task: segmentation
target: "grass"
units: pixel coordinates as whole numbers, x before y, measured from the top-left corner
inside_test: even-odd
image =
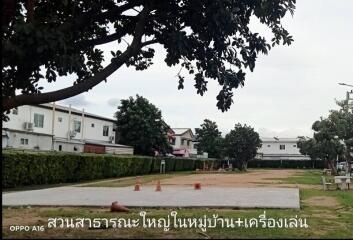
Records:
[[[307,170],[287,178],[281,179],[281,181],[279,182],[286,184],[303,184],[316,185],[320,185],[321,183],[321,181],[322,171],[318,170]],[[333,180],[333,177],[331,176],[325,176],[326,180],[329,181]]]
[[[317,189],[306,189],[300,189],[301,206],[301,210],[291,209],[270,209],[266,210],[266,216],[276,218],[290,218],[296,215],[302,218],[306,218],[309,225],[308,229],[254,228],[209,228],[206,233],[202,233],[200,229],[196,228],[184,229],[178,229],[172,228],[166,232],[159,228],[137,228],[113,229],[113,228],[93,230],[86,229],[64,229],[66,228],[47,229],[42,232],[12,232],[8,229],[11,224],[20,225],[47,225],[48,218],[54,217],[75,218],[79,217],[90,218],[111,218],[140,219],[139,213],[142,209],[133,209],[128,213],[111,213],[108,208],[47,207],[19,208],[7,208],[3,207],[3,238],[117,238],[239,238],[306,238],[341,238],[345,239],[353,238],[353,191],[325,191]],[[257,217],[263,213],[264,209],[175,209],[178,213],[178,217],[190,217],[201,218],[204,214],[211,218],[214,213],[223,218],[250,218]],[[320,175],[318,171],[308,171],[283,180],[286,183],[315,185],[320,183]],[[173,209],[143,209],[149,218],[164,218],[168,216]],[[337,204],[334,206],[317,206],[311,203],[310,199],[315,197],[336,199]],[[170,177],[176,174],[166,175],[149,175],[141,177],[141,181],[150,181],[163,177]],[[134,178],[126,178],[118,180],[112,181],[108,184],[118,184],[116,186],[123,186],[130,183]],[[99,187],[108,182],[97,182]],[[183,171],[177,174],[188,174]]]

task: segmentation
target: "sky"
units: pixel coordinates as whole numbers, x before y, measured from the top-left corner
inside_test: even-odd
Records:
[[[283,25],[295,39],[291,46],[278,46],[272,49],[268,55],[259,55],[254,72],[247,72],[245,86],[234,91],[234,103],[228,111],[224,113],[216,108],[216,97],[220,89],[216,81],[210,80],[208,84],[208,90],[203,97],[197,95],[192,78],[186,80],[183,90],[177,90],[178,80],[176,76],[180,67],[169,67],[164,63],[165,51],[161,46],[155,45],[156,53],[153,66],[144,71],[137,71],[133,68],[122,67],[109,77],[106,82],[101,83],[90,91],[60,102],[64,105],[72,104],[75,108],[84,108],[86,112],[94,113],[107,117],[113,117],[120,100],[138,94],[146,98],[162,111],[163,118],[171,127],[194,128],[199,127],[206,118],[216,122],[224,135],[233,128],[236,123],[251,125],[263,137],[283,137],[312,136],[311,126],[313,122],[317,120],[322,116],[327,116],[330,109],[336,109],[335,99],[345,99],[345,93],[349,88],[338,85],[339,81],[353,85],[353,0],[334,1],[330,0],[298,0],[293,18],[289,13],[283,20]],[[45,92],[71,86],[74,76],[61,79],[54,84],[41,82]],[[107,60],[110,51],[120,47],[114,43],[105,45],[101,48],[106,51]],[[263,27],[254,21],[251,27],[256,31],[267,34]]]

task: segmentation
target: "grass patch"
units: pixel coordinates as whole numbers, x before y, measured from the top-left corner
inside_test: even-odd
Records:
[[[346,191],[336,190],[326,191],[314,189],[302,189],[300,190],[301,200],[306,200],[312,197],[320,196],[324,196],[333,197],[344,207],[349,208],[353,208],[353,190]]]
[[[318,170],[307,170],[287,178],[281,179],[281,183],[288,184],[303,184],[316,185],[320,185],[321,183],[321,181],[322,171]],[[333,180],[333,176],[325,176],[325,177],[327,181],[331,181]]]
[[[60,208],[46,207],[36,208],[3,208],[3,238],[18,238],[22,237],[29,238],[53,238],[57,237],[64,238],[145,238],[206,238],[199,228],[182,228],[176,229],[172,227],[168,232],[164,232],[162,228],[132,228],[89,230],[88,228],[82,229],[66,229],[64,228],[48,229],[43,232],[13,232],[9,231],[9,223],[15,219],[21,219],[16,221],[17,224],[38,225],[47,225],[48,218],[54,217],[73,218],[108,218],[142,219],[139,215],[140,209],[134,209],[129,213],[111,213],[108,208],[76,208],[62,207]],[[306,206],[300,210],[266,210],[266,214],[267,218],[290,218],[296,215],[302,218],[306,217],[310,227],[308,229],[300,228],[293,229],[285,228],[222,228],[220,227],[207,229],[206,235],[212,238],[309,238],[351,238],[353,235],[353,209],[348,210],[344,209],[338,210],[312,206]],[[264,209],[229,210],[231,209],[177,209],[178,217],[189,218],[201,218],[205,215],[211,218],[215,214],[223,218],[256,218],[263,213]],[[338,198],[342,204],[347,207],[351,206],[352,192],[325,192],[317,190],[302,190],[302,198],[305,199],[311,196],[333,196]],[[166,218],[173,209],[143,209],[149,218]]]

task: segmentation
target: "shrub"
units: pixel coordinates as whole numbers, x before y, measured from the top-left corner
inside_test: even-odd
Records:
[[[2,184],[3,188],[19,187],[17,186],[44,184],[69,183],[99,179],[147,174],[152,173],[158,173],[160,170],[161,158],[154,158],[145,156],[98,154],[83,154],[56,152],[39,152],[25,151],[3,150],[2,166],[3,170]],[[189,171],[194,170],[196,165],[202,165],[202,160],[177,158],[162,158],[166,160],[166,172],[177,171]]]
[[[324,162],[322,161],[312,161],[292,160],[251,160],[253,161],[249,161],[248,166],[250,168],[282,168],[303,169],[318,168],[320,169],[324,168]]]

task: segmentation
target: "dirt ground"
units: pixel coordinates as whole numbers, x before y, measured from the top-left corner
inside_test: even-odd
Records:
[[[312,206],[330,207],[336,207],[340,205],[335,197],[325,196],[316,196],[305,200],[304,202]]]
[[[298,185],[292,184],[281,184],[281,180],[295,175],[299,173],[303,172],[303,170],[290,170],[284,169],[276,170],[270,169],[272,170],[250,170],[246,173],[232,174],[213,174],[202,173],[183,176],[177,176],[161,180],[161,185],[179,186],[192,185],[195,183],[201,183],[202,186],[211,186],[234,187],[252,187],[267,186],[272,187],[276,186],[285,187],[298,187]],[[150,185],[155,184],[155,181],[145,184]]]

